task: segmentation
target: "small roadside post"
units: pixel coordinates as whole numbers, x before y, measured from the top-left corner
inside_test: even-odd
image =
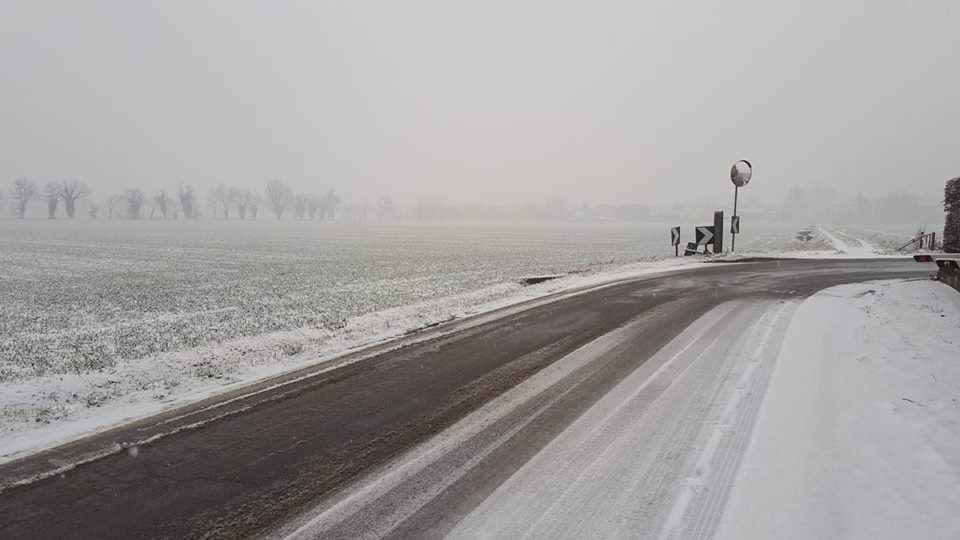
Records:
[[[671,238],[671,243],[675,250],[675,256],[679,256],[679,249],[678,247],[680,243],[680,226],[670,228]]]
[[[737,234],[739,234],[739,218],[737,214],[738,196],[738,192],[739,188],[746,186],[752,177],[752,166],[748,160],[739,160],[732,165],[730,172],[730,178],[735,187],[734,207],[732,221],[736,221],[736,232],[733,232],[733,225],[731,228],[731,252],[735,251],[735,239]]]
[[[713,252],[715,254],[719,254],[723,253],[724,219],[724,213],[722,210],[714,212],[714,222],[713,229],[714,233]]]

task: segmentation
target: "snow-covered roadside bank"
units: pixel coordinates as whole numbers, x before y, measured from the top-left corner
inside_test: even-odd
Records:
[[[836,230],[832,232],[821,226],[819,229],[820,234],[824,235],[833,245],[838,254],[846,255],[852,257],[871,257],[881,254],[881,250],[876,246],[863,239],[854,237],[849,234]]]
[[[682,258],[636,263],[593,274],[577,274],[527,287],[514,283],[506,283],[472,292],[375,312],[347,320],[341,328],[333,329],[309,327],[245,338],[185,351],[172,352],[120,363],[107,369],[79,374],[48,376],[4,383],[0,390],[0,463],[140,418],[178,407],[261,380],[308,366],[327,362],[343,354],[459,318],[488,312],[552,294],[594,287],[629,278],[696,267],[702,263],[701,259]]]
[[[810,259],[905,257],[908,253],[896,252],[894,246],[899,246],[910,238],[904,235],[874,231],[869,234],[878,241],[869,240],[864,232],[846,228],[820,225],[808,228],[814,235],[809,241],[791,240],[776,238],[766,241],[762,239],[753,240],[734,254],[725,254],[724,258],[731,259],[758,257],[768,257]]]
[[[910,254],[896,250],[909,240],[912,236],[906,234],[833,226],[819,225],[814,227],[804,227],[814,235],[807,242],[797,239],[789,240],[779,237],[768,239],[761,238],[750,241],[734,255],[726,253],[725,258],[768,257],[776,257],[788,259],[871,259],[883,257],[905,257]]]
[[[720,538],[960,538],[960,378],[960,295],[945,285],[927,280],[846,285],[827,289],[805,301],[796,312],[783,343],[780,357],[720,527]]]

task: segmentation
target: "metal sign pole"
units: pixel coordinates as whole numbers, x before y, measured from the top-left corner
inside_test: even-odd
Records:
[[[735,187],[733,215],[731,219],[731,252],[735,252],[735,239],[737,234],[739,234],[738,199],[739,188],[747,185],[752,177],[752,166],[748,160],[739,160],[732,165],[730,172],[730,178]]]
[[[723,253],[724,220],[724,212],[721,210],[714,213],[714,224],[713,229],[714,233],[713,242],[713,254],[719,254]]]
[[[734,220],[737,216],[737,212],[738,194],[739,186],[735,185],[735,197],[733,214]],[[735,252],[735,243],[736,233],[731,233],[731,252]]]

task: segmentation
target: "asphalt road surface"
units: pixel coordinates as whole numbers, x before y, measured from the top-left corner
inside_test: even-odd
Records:
[[[710,537],[715,529],[792,312],[803,297],[835,284],[881,279],[927,277],[932,269],[909,260],[792,260],[710,264],[697,269],[635,279],[572,294],[567,293],[450,324],[52,450],[0,466],[0,538],[224,538],[262,536],[282,538],[431,537]]]

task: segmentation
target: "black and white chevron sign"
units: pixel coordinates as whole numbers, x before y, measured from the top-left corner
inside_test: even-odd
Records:
[[[696,241],[697,245],[710,245],[714,244],[714,226],[696,226]]]

